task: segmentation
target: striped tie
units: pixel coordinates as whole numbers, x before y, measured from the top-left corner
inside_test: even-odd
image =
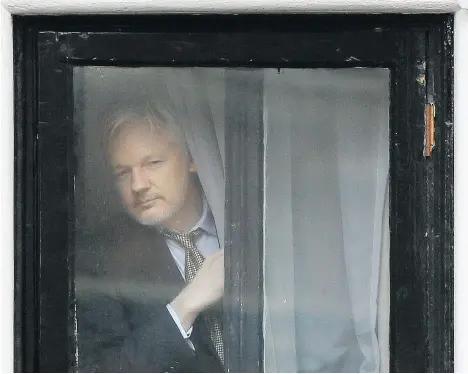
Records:
[[[185,280],[187,283],[191,282],[202,265],[204,258],[195,245],[196,237],[202,234],[203,230],[198,228],[187,233],[181,233],[176,231],[165,229],[161,231],[162,235],[170,239],[177,241],[185,250]],[[221,361],[224,363],[224,354],[221,319],[219,313],[211,311],[202,314],[209,329],[212,342]]]

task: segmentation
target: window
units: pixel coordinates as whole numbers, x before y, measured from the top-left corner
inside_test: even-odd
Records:
[[[157,17],[16,18],[17,114],[17,311],[18,341],[16,357],[17,370],[57,371],[78,370],[86,356],[80,348],[80,297],[97,285],[96,264],[108,276],[111,260],[93,254],[84,274],[79,250],[110,245],[109,222],[123,211],[108,180],[130,176],[132,192],[141,181],[139,171],[158,166],[122,162],[114,163],[114,176],[106,175],[106,156],[98,157],[104,103],[139,98],[143,91],[147,96],[177,98],[179,109],[170,113],[181,126],[216,226],[218,242],[224,243],[225,289],[223,302],[224,368],[230,371],[370,371],[389,369],[393,371],[450,371],[453,367],[452,209],[453,205],[451,16],[242,16],[161,16]],[[152,319],[155,308],[139,287],[137,292],[145,301],[145,308],[107,302],[101,297],[89,309],[99,323],[89,327],[101,331],[102,344],[120,348],[128,335],[134,334],[143,318]],[[146,279],[142,267],[151,263],[134,251],[126,253],[115,268],[121,284],[110,283],[120,300],[132,284],[124,272],[137,264],[133,270],[154,286],[159,279]],[[142,333],[124,353],[129,357],[156,343]],[[164,93],[154,94],[152,80],[164,83]],[[435,146],[430,130],[435,107]],[[154,348],[146,353],[149,361],[159,358]],[[117,130],[116,140],[121,144],[125,130]],[[98,241],[96,231],[106,230]],[[116,310],[126,315],[116,319]],[[123,234],[120,225],[113,232]]]

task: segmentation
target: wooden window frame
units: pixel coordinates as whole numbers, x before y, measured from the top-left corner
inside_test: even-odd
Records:
[[[15,57],[15,371],[67,371],[72,361],[69,322],[73,315],[68,293],[72,288],[72,270],[73,214],[73,140],[72,67],[86,65],[131,66],[308,67],[387,67],[391,69],[390,146],[390,229],[391,233],[390,276],[390,369],[397,372],[428,371],[453,372],[453,15],[401,15],[372,16],[356,15],[259,15],[229,16],[225,15],[107,16],[14,17]],[[262,371],[263,351],[262,323],[263,307],[262,217],[263,207],[263,135],[261,109],[230,111],[227,106],[226,149],[226,303],[225,318],[227,370],[237,372]],[[435,146],[430,157],[423,156],[425,129],[424,109],[430,101],[435,105]],[[247,126],[242,117],[257,118],[258,126]],[[247,103],[238,102],[238,108],[248,108]],[[246,248],[238,252],[229,248]]]

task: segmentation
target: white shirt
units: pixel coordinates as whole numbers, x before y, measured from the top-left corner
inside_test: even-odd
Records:
[[[199,220],[190,231],[200,228],[202,229],[202,233],[197,238],[195,242],[197,249],[201,252],[204,257],[214,253],[220,249],[215,225],[213,217],[210,211],[206,200],[204,198],[203,203],[203,209],[202,214]],[[170,239],[166,239],[166,242],[172,256],[183,278],[185,279],[185,249],[176,240]],[[193,345],[189,339],[192,332],[192,327],[185,331],[177,314],[169,304],[167,304],[167,308],[182,335],[188,342],[191,348],[194,349]]]

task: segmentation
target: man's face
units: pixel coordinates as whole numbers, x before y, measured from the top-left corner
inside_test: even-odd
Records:
[[[185,150],[168,136],[167,131],[151,128],[146,124],[136,124],[122,129],[112,139],[109,146],[109,159],[115,175],[117,185],[122,199],[129,213],[142,224],[149,225],[163,224],[166,220],[175,218],[183,210],[189,186],[192,181],[190,174],[196,172],[190,157]]]

